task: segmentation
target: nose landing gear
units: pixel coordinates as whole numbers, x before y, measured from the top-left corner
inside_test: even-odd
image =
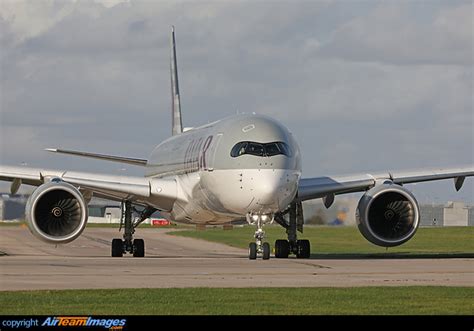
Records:
[[[256,225],[257,229],[254,236],[256,241],[249,244],[249,259],[255,260],[259,254],[263,258],[261,259],[266,260],[270,259],[270,245],[268,242],[264,242],[265,233],[263,229],[263,225],[270,221],[270,224],[273,220],[273,217],[266,215],[260,215],[256,214],[252,215],[248,214],[247,217],[247,222],[251,225]]]

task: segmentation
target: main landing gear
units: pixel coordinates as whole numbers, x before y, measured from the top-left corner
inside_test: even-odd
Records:
[[[297,231],[303,233],[303,226],[304,222],[302,204],[294,202],[290,205],[289,209],[283,212],[275,214],[274,218],[276,222],[285,228],[288,236],[288,240],[276,240],[275,245],[275,258],[288,258],[289,254],[295,254],[297,258],[310,258],[310,244],[309,240],[297,240]],[[289,214],[289,222],[284,218],[285,214]]]
[[[123,241],[122,239],[112,239],[112,248],[111,253],[112,257],[122,257],[124,253],[128,253],[133,254],[134,257],[144,257],[145,253],[144,239],[133,239],[133,235],[136,227],[153,214],[157,209],[148,206],[141,211],[137,211],[132,205],[130,201],[123,201],[121,207],[122,212],[119,232],[124,227]],[[139,215],[135,221],[132,221],[132,214],[135,210]]]

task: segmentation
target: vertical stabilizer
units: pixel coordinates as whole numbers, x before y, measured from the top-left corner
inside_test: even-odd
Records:
[[[176,52],[175,37],[175,33],[174,26],[172,26],[171,33],[171,62],[170,66],[171,72],[171,83],[172,105],[172,135],[176,135],[182,133],[182,125],[181,112],[180,101],[179,88],[177,66]]]

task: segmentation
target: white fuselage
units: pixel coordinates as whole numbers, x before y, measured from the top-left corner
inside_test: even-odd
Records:
[[[269,117],[254,115],[236,115],[169,138],[154,149],[148,161],[146,176],[173,179],[177,182],[178,197],[168,215],[174,220],[195,223],[220,224],[254,214],[271,216],[276,212],[286,209],[295,197],[301,173],[301,162],[299,148],[291,133],[282,125]],[[238,156],[234,150],[242,145],[242,150],[248,148]],[[263,146],[263,152],[251,148]]]

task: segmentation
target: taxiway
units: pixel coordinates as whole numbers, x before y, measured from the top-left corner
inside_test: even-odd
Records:
[[[104,228],[87,228],[81,236],[72,243],[56,247],[42,242],[33,237],[27,228],[4,226],[0,228],[0,251],[5,253],[0,259],[0,290],[81,289],[116,288],[227,287],[331,287],[420,285],[461,286],[474,286],[474,258],[424,259],[409,258],[397,259],[362,259],[358,258],[318,259],[290,259],[249,260],[245,250],[200,240],[168,235],[166,229],[139,229],[135,237],[145,239],[146,257],[138,259],[126,254],[123,258],[110,258],[110,243],[112,239],[121,237],[118,229]]]

